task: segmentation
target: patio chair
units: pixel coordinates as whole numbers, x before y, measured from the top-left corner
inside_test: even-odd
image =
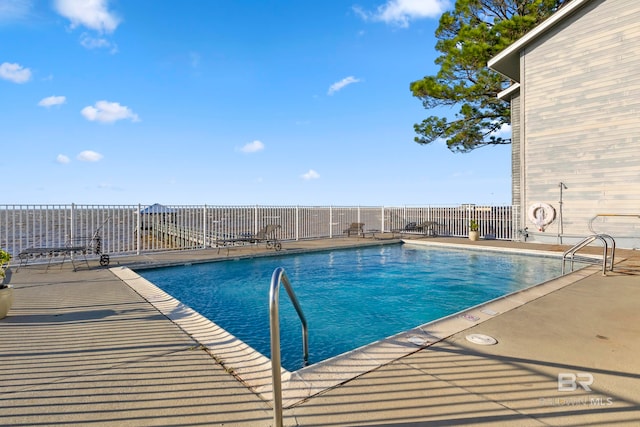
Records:
[[[416,230],[424,235],[432,237],[436,237],[437,235],[435,228],[438,224],[434,221],[424,221],[416,226]]]
[[[276,235],[277,230],[281,228],[281,225],[277,224],[268,224],[259,231],[255,236],[254,241],[257,243],[261,242],[265,242],[267,248],[273,248],[277,251],[281,250],[282,246],[278,239]]]
[[[358,236],[360,235],[364,236],[364,223],[351,223],[349,227],[342,232],[346,233],[349,238],[353,232],[354,233]]]
[[[398,229],[392,229],[391,232],[394,233],[401,233],[411,231],[416,231],[417,229],[417,223],[415,222],[410,222],[406,224],[404,228]]]

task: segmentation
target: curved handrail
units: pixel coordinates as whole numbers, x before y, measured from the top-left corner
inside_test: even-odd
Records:
[[[609,271],[613,271],[613,267],[615,254],[616,244],[614,239],[611,235],[602,233],[598,234],[605,239],[609,240],[611,244],[611,255]],[[607,252],[605,252],[605,264],[606,262]]]
[[[283,267],[279,267],[274,270],[271,280],[269,300],[270,314],[270,333],[271,357],[273,384],[274,418],[274,424],[278,427],[282,427],[283,423],[282,414],[282,400],[280,338],[279,313],[279,295],[280,283],[283,284],[296,311],[302,323],[303,345],[303,359],[305,366],[308,361],[308,338],[307,321]]]
[[[588,236],[563,253],[563,257],[562,270],[561,274],[565,275],[565,263],[568,257],[571,259],[571,269],[573,272],[573,265],[575,256],[577,252],[597,239],[603,243],[603,250],[602,271],[603,275],[606,274],[607,269],[613,271],[614,260],[615,256],[615,241],[611,235],[601,233]],[[607,262],[609,258],[608,254],[609,242],[611,243],[611,249],[610,264],[608,267]]]

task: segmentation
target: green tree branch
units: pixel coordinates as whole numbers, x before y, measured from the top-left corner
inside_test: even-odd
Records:
[[[425,110],[441,107],[459,108],[453,119],[431,115],[413,127],[416,133],[415,142],[422,144],[429,144],[439,139],[446,141],[448,148],[455,152],[467,152],[482,146],[491,145],[510,144],[511,140],[498,135],[497,131],[510,123],[510,109],[507,103],[497,99],[497,94],[512,83],[506,78],[488,68],[487,61],[552,14],[570,0],[456,0],[454,10],[442,14],[436,34],[436,50],[442,54],[434,62],[441,67],[435,76],[427,76],[410,84],[411,94],[421,100]]]

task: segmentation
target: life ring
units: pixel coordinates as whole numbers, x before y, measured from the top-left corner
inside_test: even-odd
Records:
[[[554,221],[556,214],[555,209],[550,205],[546,203],[535,203],[530,206],[528,213],[528,217],[531,222],[537,226],[539,231],[544,231],[544,228]]]

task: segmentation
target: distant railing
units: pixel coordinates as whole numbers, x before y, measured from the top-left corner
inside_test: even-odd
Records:
[[[480,236],[487,238],[506,240],[518,240],[518,206],[483,206],[475,205],[407,207],[268,206],[150,205],[70,205],[0,205],[0,247],[15,256],[26,248],[63,246],[69,240],[100,232],[103,253],[113,256],[158,251],[192,249],[214,247],[220,242],[246,233],[255,234],[267,224],[280,224],[276,238],[281,241],[346,237],[345,231],[351,223],[365,223],[364,232],[379,232],[403,229],[409,222],[435,222],[434,231],[439,236],[465,237],[468,233],[469,221],[474,218],[480,225]]]

